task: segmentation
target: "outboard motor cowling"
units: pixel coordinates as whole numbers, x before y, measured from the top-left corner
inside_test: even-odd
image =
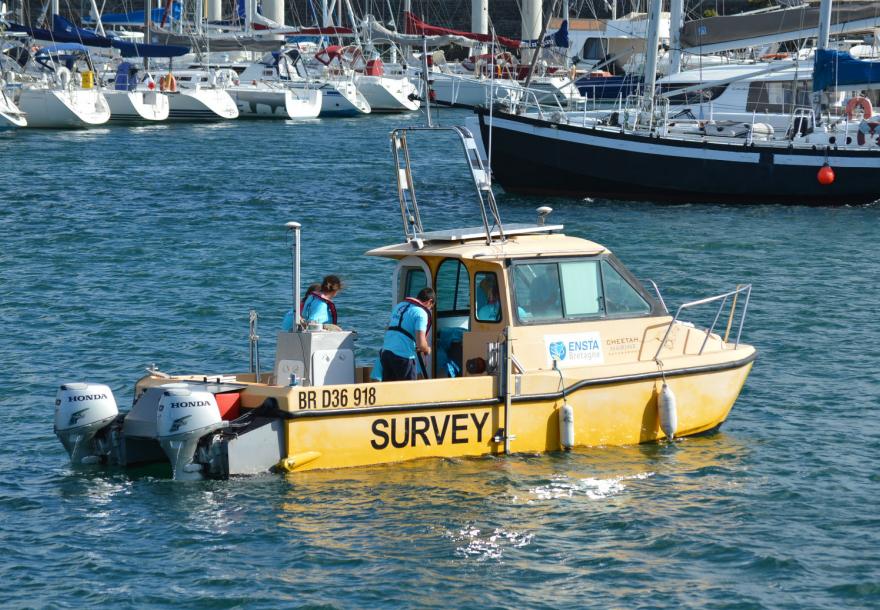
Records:
[[[178,388],[167,388],[160,400],[157,413],[157,437],[160,445],[172,464],[174,479],[197,480],[203,478],[201,465],[192,462],[200,439],[205,435],[228,425],[222,418],[214,395],[210,392]]]
[[[111,390],[107,385],[77,382],[61,385],[56,396],[54,431],[68,452],[72,463],[77,464],[94,460],[92,441],[99,430],[110,424],[118,416],[118,408]]]

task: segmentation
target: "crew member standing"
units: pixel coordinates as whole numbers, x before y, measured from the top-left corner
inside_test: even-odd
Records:
[[[305,328],[311,321],[320,324],[325,328],[331,327],[335,329],[337,324],[337,314],[333,300],[343,286],[339,277],[335,275],[327,275],[319,286],[311,286],[301,304],[301,323]],[[293,331],[293,310],[287,313],[282,324],[282,330],[289,332]]]
[[[431,325],[431,312],[435,303],[435,291],[427,286],[419,292],[416,299],[409,297],[396,305],[392,310],[382,349],[380,353],[383,381],[415,380],[418,374],[416,359],[418,353],[429,355],[431,351],[426,335]]]

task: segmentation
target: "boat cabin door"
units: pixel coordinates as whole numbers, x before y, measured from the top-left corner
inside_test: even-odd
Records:
[[[395,268],[392,286],[392,307],[407,297],[415,298],[422,289],[433,284],[430,269],[423,259],[415,256],[409,256],[400,260]],[[433,363],[433,357],[429,356],[424,359],[428,375],[432,377]],[[433,349],[432,333],[428,333],[427,339]]]

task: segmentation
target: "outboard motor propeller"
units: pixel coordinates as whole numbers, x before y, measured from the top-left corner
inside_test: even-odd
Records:
[[[157,414],[157,435],[159,443],[172,465],[174,480],[198,480],[203,478],[202,465],[192,462],[199,442],[203,436],[228,425],[222,418],[214,395],[209,392],[178,388],[167,388],[160,399]]]
[[[55,409],[54,431],[68,452],[73,464],[92,463],[99,459],[93,450],[92,441],[99,430],[111,423],[118,416],[118,407],[111,390],[107,385],[76,382],[61,385],[56,396]]]

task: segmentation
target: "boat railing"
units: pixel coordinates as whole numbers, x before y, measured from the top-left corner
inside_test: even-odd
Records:
[[[549,114],[552,119],[558,122],[560,117],[565,117],[566,110],[563,106],[558,96],[543,90],[521,87],[521,98],[511,106],[516,114],[524,114],[533,109],[537,112],[538,116],[541,120],[547,120],[545,113]],[[553,102],[546,104],[540,103],[539,94],[542,98],[549,96],[553,97]]]
[[[735,336],[734,349],[738,348],[740,342],[742,329],[746,318],[752,284],[737,285],[734,290],[711,297],[685,303],[679,306],[662,339],[653,360],[658,360],[663,349],[673,328],[678,321],[683,311],[711,303],[720,302],[711,326],[706,330],[706,335],[697,355],[702,355],[710,336],[712,336],[729,299],[732,299],[726,325],[725,333],[722,339],[724,343],[728,343],[738,308],[739,295],[744,294],[743,303]]]
[[[646,284],[651,286],[658,299],[666,312],[668,313],[668,306],[667,306],[659,288],[655,281],[649,278],[642,279],[642,284]]]

